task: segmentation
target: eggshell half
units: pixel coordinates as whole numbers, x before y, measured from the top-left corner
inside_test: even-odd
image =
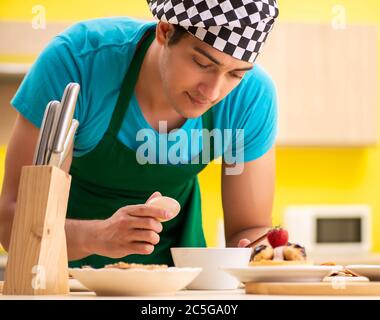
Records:
[[[147,205],[149,205],[169,210],[172,214],[171,218],[167,219],[157,219],[161,222],[169,221],[170,220],[177,216],[181,209],[180,205],[178,201],[172,198],[164,196],[159,196],[161,197],[156,197],[147,202]]]

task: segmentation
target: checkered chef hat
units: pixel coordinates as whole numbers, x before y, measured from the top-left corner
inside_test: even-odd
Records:
[[[250,62],[254,62],[259,54],[279,12],[276,0],[224,0],[220,1],[214,0],[147,0],[154,17],[162,21],[181,26],[196,37],[215,48],[232,56],[240,60]]]

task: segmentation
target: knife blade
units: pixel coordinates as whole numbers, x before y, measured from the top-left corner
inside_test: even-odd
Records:
[[[61,111],[61,106],[60,102],[56,101],[53,101],[52,106],[52,111],[54,111],[54,115],[51,117],[53,118],[50,131],[48,135],[48,138],[46,150],[44,157],[44,164],[48,164],[49,163],[52,152],[54,139],[57,132],[57,127]]]
[[[45,156],[47,148],[48,141],[55,115],[57,110],[56,107],[58,103],[59,106],[59,101],[50,101],[47,105],[45,109],[44,115],[40,130],[36,148],[33,161],[33,165],[45,165]]]
[[[63,152],[64,146],[65,141],[71,125],[78,96],[80,88],[79,84],[75,83],[69,83],[66,87],[62,98],[61,105],[61,110],[53,143],[52,148],[52,153],[59,154]]]
[[[49,112],[51,102],[49,102],[45,108],[44,114],[40,128],[37,142],[33,159],[33,165],[39,165],[39,160],[41,156],[42,141],[42,137],[44,132],[44,130],[46,123],[46,119]]]

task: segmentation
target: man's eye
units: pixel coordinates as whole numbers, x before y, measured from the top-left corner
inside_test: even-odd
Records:
[[[231,76],[237,79],[242,80],[244,76],[245,75],[240,75],[235,73],[231,73]]]
[[[209,66],[208,65],[204,65],[200,63],[194,58],[193,59],[193,60],[197,65],[203,69],[205,69]]]

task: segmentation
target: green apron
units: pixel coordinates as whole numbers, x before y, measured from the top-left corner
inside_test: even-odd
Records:
[[[163,224],[163,230],[160,234],[160,242],[156,245],[153,253],[149,255],[129,255],[120,259],[115,259],[97,255],[92,255],[80,260],[70,262],[70,267],[80,267],[84,265],[100,268],[107,264],[123,261],[148,264],[152,263],[173,265],[170,247],[202,247],[206,245],[202,226],[201,201],[199,185],[197,175],[207,164],[202,164],[202,151],[199,157],[199,164],[182,164],[178,165],[162,164],[139,164],[136,159],[136,152],[121,143],[117,137],[135,87],[143,60],[147,50],[154,39],[154,31],[150,31],[140,43],[123,82],[116,106],[114,110],[110,124],[103,138],[93,150],[81,157],[74,157],[71,167],[72,182],[69,199],[67,217],[73,219],[89,220],[98,219],[106,219],[113,215],[118,209],[127,205],[140,204],[144,203],[153,192],[159,191],[164,195],[175,199],[181,204],[181,210],[177,217]],[[203,128],[211,131],[213,127],[212,111],[211,109],[202,116]],[[214,158],[213,144],[211,141],[210,150],[210,161]],[[203,151],[210,142],[203,140]]]

